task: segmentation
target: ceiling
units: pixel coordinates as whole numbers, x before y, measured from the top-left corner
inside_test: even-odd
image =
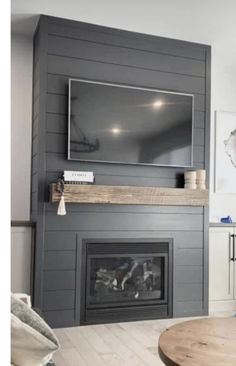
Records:
[[[12,32],[30,37],[33,35],[40,14],[48,15],[87,22],[110,27],[163,36],[208,44],[212,44],[217,39],[224,39],[229,35],[236,34],[235,18],[236,10],[236,0],[219,1],[213,0],[201,0],[197,1],[189,0],[128,0],[99,0],[40,0],[36,1],[28,0],[12,0],[11,5]]]

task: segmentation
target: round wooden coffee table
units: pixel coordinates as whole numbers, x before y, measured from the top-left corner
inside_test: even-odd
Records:
[[[167,366],[236,366],[236,318],[204,318],[202,319],[192,320],[177,324],[165,330],[161,335],[159,341],[159,353],[162,360]]]

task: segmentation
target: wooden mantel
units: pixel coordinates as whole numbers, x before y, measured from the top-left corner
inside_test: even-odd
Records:
[[[100,185],[90,185],[68,184],[64,184],[64,194],[65,202],[70,203],[83,203],[106,204],[123,204],[154,205],[164,205],[199,206],[204,206],[208,205],[208,190],[194,190],[179,188],[144,187],[134,186],[122,186]],[[52,183],[50,187],[50,202],[59,202],[61,195],[57,189],[57,184]]]

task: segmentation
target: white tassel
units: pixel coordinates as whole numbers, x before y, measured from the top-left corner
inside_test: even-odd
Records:
[[[66,215],[66,213],[65,202],[63,193],[62,193],[60,201],[58,206],[57,215]]]

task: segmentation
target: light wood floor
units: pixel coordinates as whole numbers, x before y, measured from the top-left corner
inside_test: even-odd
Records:
[[[164,365],[160,359],[158,353],[158,339],[162,331],[174,324],[181,322],[185,320],[190,320],[190,318],[180,318],[176,319],[169,319],[145,321],[95,325],[75,327],[71,328],[56,329],[55,332],[61,344],[61,349],[53,356],[57,366],[148,366],[157,366]],[[228,316],[233,314],[225,313],[218,313],[213,316]]]

